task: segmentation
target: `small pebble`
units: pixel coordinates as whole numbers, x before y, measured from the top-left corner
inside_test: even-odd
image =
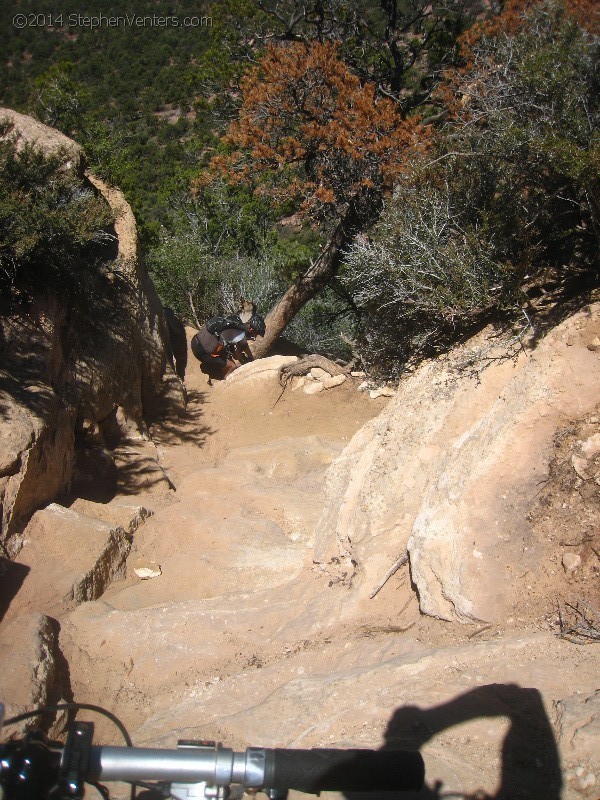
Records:
[[[600,349],[600,337],[596,337],[588,344],[587,349],[593,352],[599,351]]]
[[[570,573],[578,569],[581,565],[581,556],[577,554],[571,553],[565,553],[562,558],[562,564],[565,572]]]

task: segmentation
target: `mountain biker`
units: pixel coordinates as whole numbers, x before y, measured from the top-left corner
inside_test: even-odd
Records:
[[[194,355],[201,363],[201,371],[209,376],[209,384],[212,378],[223,380],[240,365],[255,360],[248,345],[248,339],[253,340],[258,336],[264,336],[266,329],[264,320],[259,314],[254,314],[247,323],[243,323],[239,316],[218,317],[210,319],[192,339],[191,348]]]

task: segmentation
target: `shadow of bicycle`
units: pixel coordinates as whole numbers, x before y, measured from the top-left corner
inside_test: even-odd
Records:
[[[387,725],[382,752],[409,751],[416,753],[442,733],[456,726],[482,719],[507,720],[508,729],[502,741],[499,773],[496,780],[497,788],[492,795],[477,787],[445,785],[436,772],[437,765],[442,773],[443,752],[436,765],[425,753],[425,784],[420,791],[347,791],[342,794],[349,800],[439,800],[443,798],[459,800],[560,800],[562,781],[558,750],[539,690],[511,684],[491,684],[476,688],[440,705],[429,708],[405,706],[395,710]],[[319,774],[317,783],[321,786],[351,785],[365,787],[376,785],[408,785],[423,768],[399,753],[395,760],[351,757],[346,766],[338,762],[329,772]],[[310,784],[316,777],[310,771],[306,774],[296,769],[293,775],[302,784]],[[457,758],[453,747],[448,749],[450,772],[455,772]],[[481,783],[489,783],[490,765],[481,764]],[[146,792],[139,795],[140,800],[159,800],[159,793]],[[340,797],[339,792],[325,791],[320,795],[326,799]],[[469,775],[477,775],[479,764],[469,764]],[[234,792],[231,797],[239,800],[242,791]],[[304,796],[295,790],[291,797]]]
[[[397,709],[389,720],[382,749],[387,751],[402,750],[420,751],[424,745],[446,730],[467,722],[488,718],[506,718],[510,724],[501,746],[501,762],[498,787],[493,794],[488,794],[476,787],[462,788],[447,786],[430,770],[425,756],[426,784],[420,792],[345,792],[348,800],[433,800],[452,798],[459,800],[559,800],[563,783],[556,741],[539,690],[511,684],[492,684],[478,687],[443,704],[430,708],[406,706]]]

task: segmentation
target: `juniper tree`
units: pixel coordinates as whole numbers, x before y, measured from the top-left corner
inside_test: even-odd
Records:
[[[374,222],[380,210],[383,198],[406,167],[407,157],[424,146],[428,131],[417,118],[402,117],[394,101],[377,96],[375,85],[360,80],[339,57],[338,45],[327,42],[293,42],[268,46],[258,63],[241,81],[242,101],[238,117],[231,125],[224,141],[227,152],[214,158],[211,165],[212,171],[226,173],[229,180],[253,185],[256,194],[269,196],[275,201],[285,201],[296,209],[299,215],[319,226],[325,236],[325,244],[308,269],[294,281],[267,316],[267,335],[258,345],[256,353],[265,354],[302,306],[329,283],[338,270],[342,251],[357,233]],[[199,188],[211,177],[205,173],[195,185]]]

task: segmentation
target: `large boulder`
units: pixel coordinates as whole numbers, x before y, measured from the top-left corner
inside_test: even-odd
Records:
[[[16,136],[17,151],[28,145],[40,148],[47,154],[62,154],[64,161],[64,168],[75,172],[82,177],[86,166],[86,160],[83,148],[68,137],[55,129],[48,126],[29,116],[24,115],[7,108],[0,108],[0,119],[8,122],[11,127],[10,133]]]
[[[237,369],[227,377],[227,384],[238,383],[244,381],[259,379],[269,379],[278,378],[280,369],[285,366],[292,364],[298,361],[297,356],[281,356],[277,355],[265,358],[261,358],[243,365]]]
[[[539,587],[562,571],[552,542],[537,533],[530,512],[548,476],[555,436],[564,426],[593,412],[599,400],[600,353],[590,346],[600,331],[599,307],[586,308],[557,327],[538,343],[509,358],[499,348],[486,354],[493,366],[473,372],[465,367],[477,348],[488,346],[482,336],[446,358],[428,361],[399,386],[398,393],[381,415],[361,429],[331,468],[328,477],[330,499],[316,531],[315,562],[354,587],[353,597],[359,605],[390,566],[408,549],[411,574],[422,612],[442,619],[468,622],[500,620],[523,612],[525,596],[543,594]]]

